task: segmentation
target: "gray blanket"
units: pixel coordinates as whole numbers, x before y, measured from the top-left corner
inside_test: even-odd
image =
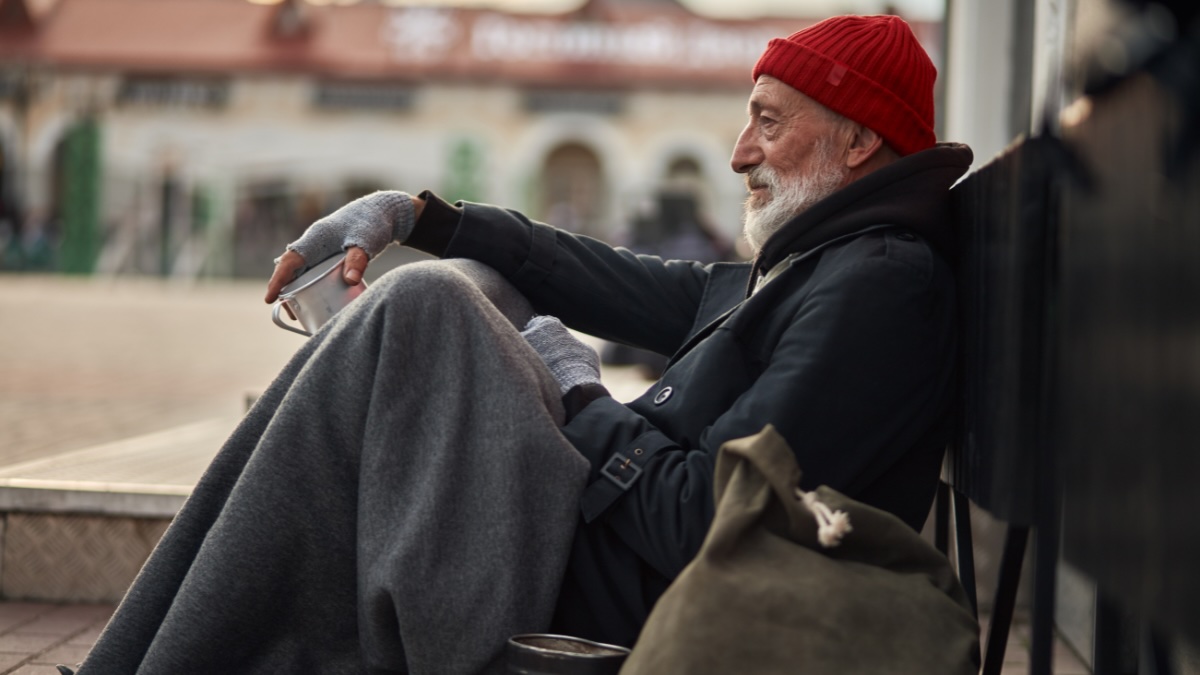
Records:
[[[385,276],[303,346],[230,437],[155,550],[82,667],[82,675],[145,673],[486,673],[501,671],[503,645],[511,634],[544,630],[549,624],[575,526],[588,464],[557,431],[562,414],[557,383],[515,329],[532,314],[526,302],[495,273],[472,262],[430,262],[405,266]]]

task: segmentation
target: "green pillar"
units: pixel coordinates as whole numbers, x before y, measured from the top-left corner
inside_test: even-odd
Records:
[[[86,119],[77,124],[69,131],[65,140],[60,211],[62,215],[63,239],[60,257],[61,271],[70,274],[91,274],[100,250],[100,195],[101,175],[99,126],[95,119]]]
[[[448,160],[447,178],[442,193],[451,201],[480,201],[484,199],[482,182],[483,154],[480,144],[470,139],[461,139],[452,146]]]

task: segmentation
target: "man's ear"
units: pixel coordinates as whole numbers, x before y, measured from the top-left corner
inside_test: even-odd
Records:
[[[858,169],[867,164],[886,147],[884,140],[878,133],[860,124],[854,124],[851,129],[852,135],[847,149],[846,164],[850,170]]]

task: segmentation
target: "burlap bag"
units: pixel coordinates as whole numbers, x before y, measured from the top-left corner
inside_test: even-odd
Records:
[[[716,512],[710,531],[699,552],[655,606],[621,675],[773,674],[976,674],[979,669],[978,627],[959,582],[946,558],[896,517],[850,499],[824,486],[808,494],[797,490],[801,473],[788,443],[769,425],[760,434],[728,442],[720,449],[715,474]]]

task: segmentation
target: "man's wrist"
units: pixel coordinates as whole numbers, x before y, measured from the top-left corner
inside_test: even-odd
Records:
[[[416,223],[404,245],[439,257],[444,255],[458,227],[463,212],[459,208],[446,202],[427,190],[414,198],[413,204],[417,212]]]
[[[563,395],[562,400],[564,407],[565,417],[564,424],[569,422],[578,414],[591,403],[601,398],[611,396],[608,390],[599,382],[594,382],[577,385],[571,388]]]

